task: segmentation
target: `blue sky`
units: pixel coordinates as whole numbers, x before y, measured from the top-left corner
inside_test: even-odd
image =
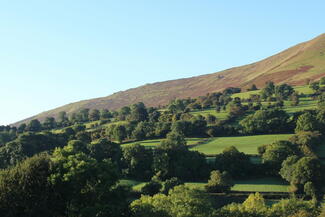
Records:
[[[47,110],[69,103],[85,99],[109,95],[118,91],[149,83],[210,73],[260,60],[298,43],[305,41],[325,32],[324,15],[325,2],[321,0],[298,1],[288,0],[284,1],[220,0],[161,0],[157,1],[147,0],[118,0],[114,1],[104,0],[89,1],[81,0],[28,0],[1,0],[0,5],[0,124],[9,124]]]

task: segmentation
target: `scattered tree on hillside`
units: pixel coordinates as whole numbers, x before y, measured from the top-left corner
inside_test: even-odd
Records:
[[[234,183],[232,179],[229,174],[225,171],[221,173],[220,171],[216,170],[215,170],[211,172],[210,177],[210,178],[207,185],[205,185],[205,189],[209,192],[217,193],[224,192],[228,192],[234,184]]]

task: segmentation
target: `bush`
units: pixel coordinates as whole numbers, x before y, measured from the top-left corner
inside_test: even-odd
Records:
[[[152,196],[158,193],[159,193],[160,190],[162,186],[159,182],[155,181],[150,181],[150,182],[146,184],[141,188],[141,192],[145,195],[149,195]]]
[[[229,174],[225,171],[221,173],[220,171],[216,170],[211,172],[210,178],[207,185],[205,185],[205,187],[206,191],[214,193],[219,193],[226,192],[230,191],[231,188],[234,184],[232,179]]]

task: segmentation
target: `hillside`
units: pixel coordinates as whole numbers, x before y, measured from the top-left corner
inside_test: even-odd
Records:
[[[225,70],[220,72],[189,78],[160,82],[146,85],[124,91],[118,92],[110,96],[92,99],[69,104],[37,115],[14,124],[17,125],[35,118],[42,120],[48,116],[55,116],[61,111],[65,111],[69,113],[77,111],[83,108],[87,108],[91,109],[95,108],[99,109],[106,108],[112,110],[141,101],[148,106],[155,106],[164,105],[174,98],[178,98],[195,97],[207,94],[205,93],[220,91],[227,87],[240,87],[244,89],[254,83],[259,87],[262,87],[266,81],[273,81],[276,83],[287,83],[293,85],[301,85],[305,83],[307,79],[316,80],[325,75],[325,33],[311,40],[297,45],[261,61],[246,65]]]

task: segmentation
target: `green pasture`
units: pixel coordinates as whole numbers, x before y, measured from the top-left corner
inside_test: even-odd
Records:
[[[292,103],[289,101],[285,101],[284,105],[284,109],[287,113],[292,114],[292,113],[301,111],[305,110],[316,109],[317,105],[317,101],[307,97],[305,98],[301,98],[299,99],[300,101],[298,105],[297,106],[293,106],[289,105]]]
[[[251,95],[256,95],[260,93],[260,90],[256,90],[254,91],[250,91],[238,93],[232,95],[231,97],[234,98],[239,97],[237,98],[245,99],[250,98]]]
[[[160,144],[163,139],[155,139],[153,140],[146,140],[134,142],[126,143],[122,144],[122,146],[124,146],[131,145],[136,143],[147,147],[154,147]],[[207,139],[201,138],[186,138],[187,144],[187,145],[192,146],[197,144],[201,142],[205,142],[203,141]]]
[[[294,134],[275,134],[273,135],[265,135],[249,136],[227,137],[214,138],[207,142],[193,147],[192,146],[191,150],[195,150],[205,154],[208,155],[213,155],[221,153],[224,149],[231,146],[235,146],[238,150],[247,154],[255,155],[258,154],[257,149],[260,146],[264,144],[270,144],[276,141],[281,140],[286,140]]]
[[[263,192],[288,192],[288,190],[289,184],[282,180],[277,178],[261,178],[257,179],[252,179],[240,181],[236,181],[235,183],[236,183],[234,187],[230,190],[237,191],[241,191],[246,192],[244,191]]]
[[[233,191],[246,192],[288,192],[288,190],[289,184],[282,180],[278,178],[268,177],[270,178],[259,178],[243,180],[236,180],[234,185],[231,190]],[[141,189],[147,182],[144,182],[124,179],[119,181],[121,185],[129,186],[135,191],[140,191]],[[192,189],[195,189],[204,190],[204,186],[208,183],[206,182],[188,182],[184,185]]]
[[[261,90],[256,90],[254,91],[250,91],[238,93],[232,95],[232,98],[238,97],[242,99],[246,99],[250,97],[250,95],[254,95],[259,94]],[[296,91],[300,94],[304,94],[308,95],[313,93],[313,90],[307,85],[303,85],[305,86],[297,86],[293,87],[295,91]]]
[[[233,186],[231,190],[234,191],[247,192],[288,192],[288,190],[289,184],[282,180],[277,178],[271,178],[260,178],[243,180],[239,180],[235,181],[235,185]],[[203,190],[206,183],[202,182],[190,182],[184,184],[189,187],[189,188]]]
[[[228,114],[228,112],[224,111],[217,112],[215,108],[211,108],[211,109],[200,110],[196,110],[189,113],[193,115],[198,115],[207,116],[208,114],[216,116],[217,119],[220,120],[225,120],[227,118]]]

